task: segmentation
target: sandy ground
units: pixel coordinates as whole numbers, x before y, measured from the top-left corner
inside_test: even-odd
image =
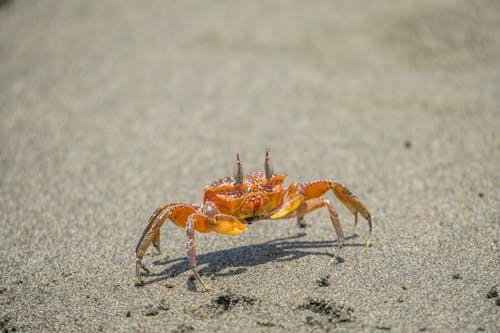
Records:
[[[243,332],[404,331],[500,331],[500,300],[494,291],[500,288],[500,5],[494,1],[374,1],[240,1],[147,1],[0,1],[0,330],[45,331]],[[134,249],[150,213],[163,202],[200,203],[204,186],[216,178],[230,174],[236,151],[240,153],[246,170],[261,169],[266,146],[271,147],[276,170],[289,175],[287,182],[332,178],[349,186],[365,203],[375,216],[372,248],[364,249],[368,226],[362,219],[356,234],[351,234],[352,216],[335,200],[348,239],[337,260],[331,259],[336,240],[325,209],[306,216],[307,228],[299,228],[294,220],[257,222],[239,237],[197,234],[197,247],[200,272],[213,291],[204,293],[192,279],[185,257],[185,232],[169,223],[162,230],[163,248],[171,255],[168,261],[148,254],[144,260],[155,269],[143,288],[134,285]]]

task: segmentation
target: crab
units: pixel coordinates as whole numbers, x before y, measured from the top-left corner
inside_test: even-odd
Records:
[[[369,235],[365,246],[369,247],[372,231],[372,217],[370,212],[360,200],[345,186],[335,181],[326,179],[309,182],[296,182],[284,188],[285,175],[274,173],[269,147],[265,153],[264,171],[260,171],[244,174],[239,155],[237,153],[232,177],[224,177],[214,181],[205,187],[203,202],[199,204],[169,203],[160,206],[151,216],[142,234],[135,250],[136,260],[136,274],[139,285],[144,283],[141,277],[141,269],[150,274],[150,270],[142,261],[145,254],[151,243],[163,257],[168,258],[160,249],[160,230],[165,221],[169,219],[176,225],[185,229],[187,240],[187,257],[194,276],[206,291],[211,290],[202,280],[197,270],[195,248],[195,231],[202,233],[214,232],[225,235],[237,235],[247,231],[247,226],[256,221],[268,219],[272,220],[297,218],[298,224],[302,225],[302,220],[304,215],[322,207],[326,207],[335,232],[339,246],[344,242],[344,235],[337,213],[331,202],[322,196],[330,189],[340,201],[354,216],[354,228],[356,228],[359,213],[368,221]]]

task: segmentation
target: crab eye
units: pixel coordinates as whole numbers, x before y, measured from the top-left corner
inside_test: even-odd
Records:
[[[242,164],[239,157],[239,153],[237,153],[236,157],[236,161],[233,168],[233,175],[236,184],[242,184],[243,182],[243,171]]]
[[[273,167],[272,161],[270,155],[270,148],[266,148],[265,163],[264,167],[265,171],[265,175],[267,179],[271,178],[274,172]]]

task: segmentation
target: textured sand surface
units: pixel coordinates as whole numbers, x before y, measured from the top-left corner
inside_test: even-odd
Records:
[[[500,301],[494,290],[500,288],[500,6],[498,1],[332,1],[147,1],[12,1],[0,2],[0,330],[45,331],[243,332],[406,331],[500,331]],[[198,203],[206,183],[231,173],[235,153],[239,151],[246,171],[261,168],[266,146],[271,147],[276,171],[290,175],[287,182],[332,178],[345,184],[365,202],[375,217],[371,249],[363,248],[368,226],[361,219],[357,236],[350,233],[353,218],[330,193],[348,237],[337,262],[330,266],[336,239],[325,209],[306,216],[307,228],[299,228],[294,220],[257,222],[237,238],[210,234],[197,234],[197,249],[200,272],[213,291],[204,293],[193,280],[185,257],[185,232],[169,223],[162,230],[163,249],[171,255],[167,261],[147,254],[145,261],[155,269],[144,287],[134,286],[134,250],[148,216],[163,202]]]

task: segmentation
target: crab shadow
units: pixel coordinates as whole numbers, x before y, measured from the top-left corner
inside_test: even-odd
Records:
[[[251,267],[273,262],[284,262],[296,260],[306,256],[317,255],[323,256],[331,258],[333,262],[341,263],[345,260],[334,252],[343,252],[337,250],[337,245],[336,241],[304,241],[298,240],[306,235],[304,232],[293,236],[281,238],[258,244],[249,245],[197,255],[197,266],[199,273],[203,276],[229,276],[241,274]],[[146,284],[153,284],[174,277],[191,270],[189,263],[185,257],[171,259],[164,259],[152,261],[154,266],[169,266],[161,272],[144,274],[144,276],[153,278],[144,282]],[[341,247],[361,247],[365,244],[348,244],[344,243]],[[356,235],[345,237],[345,241],[359,237]],[[192,285],[192,276],[187,284]]]

